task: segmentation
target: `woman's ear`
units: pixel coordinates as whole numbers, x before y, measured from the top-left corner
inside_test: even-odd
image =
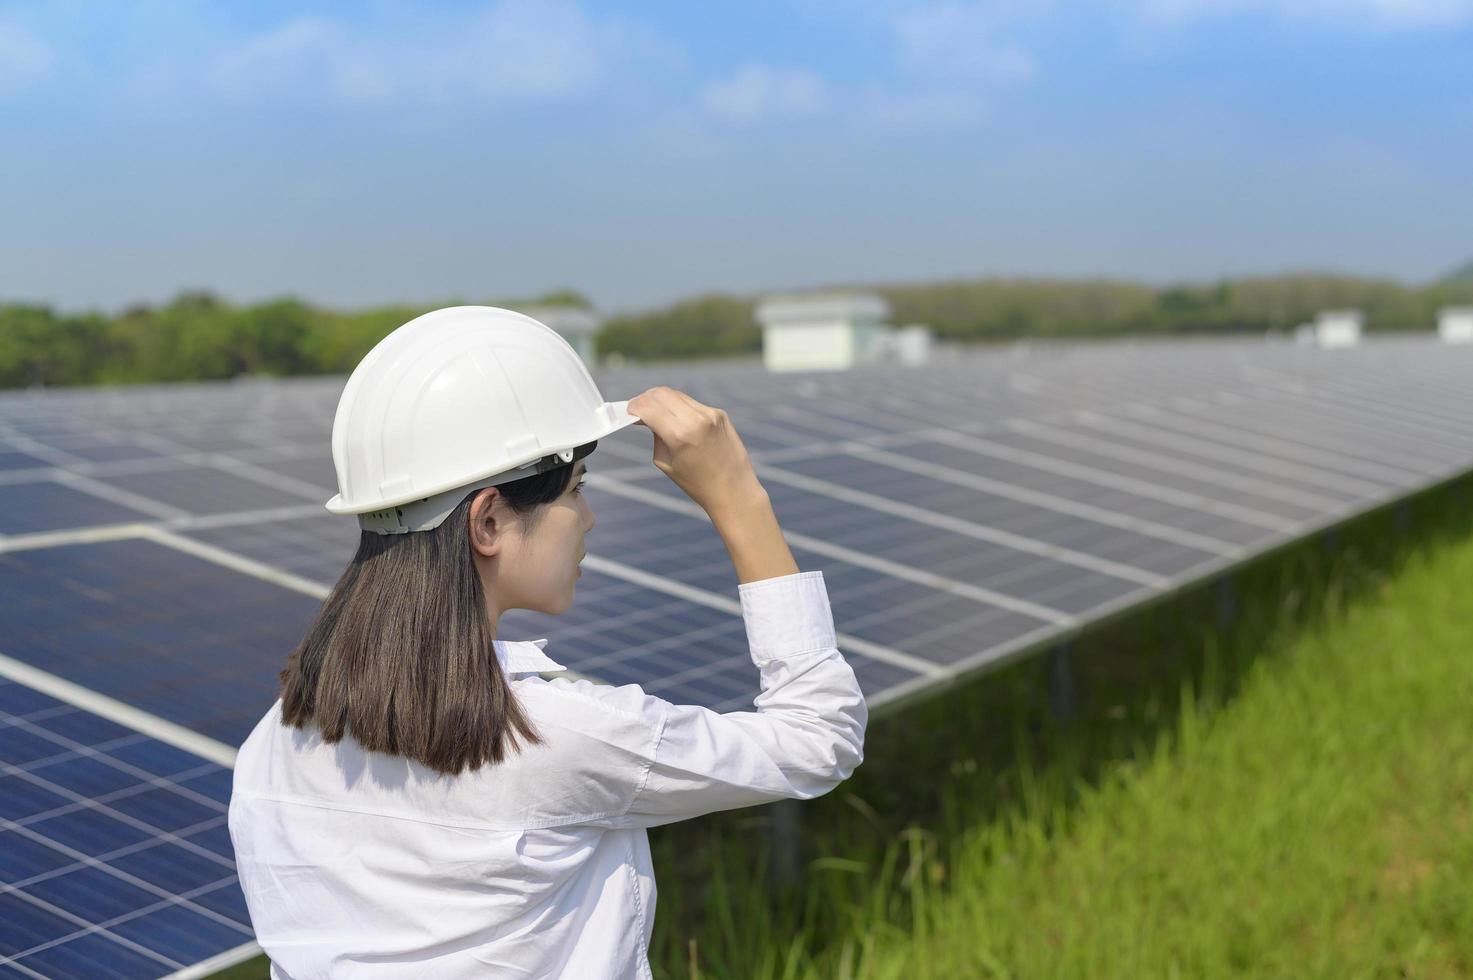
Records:
[[[489,487],[478,492],[471,504],[468,517],[468,533],[471,546],[476,553],[484,557],[493,557],[499,554],[506,523],[505,516],[506,505],[497,487]]]

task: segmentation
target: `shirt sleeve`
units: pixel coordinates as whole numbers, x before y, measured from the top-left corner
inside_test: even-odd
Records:
[[[761,689],[752,711],[719,712],[700,706],[675,704],[645,693],[635,685],[604,689],[608,696],[622,698],[621,710],[638,712],[656,732],[639,766],[643,775],[635,784],[627,812],[597,821],[598,825],[621,828],[652,827],[717,811],[760,804],[787,798],[807,799],[823,795],[849,777],[862,761],[868,710],[853,670],[837,648],[831,608],[821,571],[808,571],[738,585],[750,657],[758,669]]]

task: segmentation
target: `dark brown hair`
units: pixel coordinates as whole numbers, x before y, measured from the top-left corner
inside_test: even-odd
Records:
[[[314,724],[329,744],[350,735],[369,750],[408,758],[448,775],[504,760],[507,742],[520,735],[532,744],[542,742],[512,692],[493,649],[494,635],[466,527],[471,503],[480,490],[472,490],[436,529],[389,535],[362,530],[358,549],[280,674],[283,723],[300,729]],[[568,491],[574,463],[598,445],[594,442],[579,446],[570,462],[497,488],[527,528],[535,527],[544,507]]]

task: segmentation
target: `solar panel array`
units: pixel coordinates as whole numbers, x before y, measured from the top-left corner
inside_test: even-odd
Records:
[[[840,373],[769,374],[754,362],[713,362],[594,372],[605,397],[619,400],[664,383],[729,411],[752,455],[801,569],[823,569],[844,649],[877,715],[1101,618],[1222,571],[1257,554],[1473,468],[1473,351],[1417,338],[1374,338],[1356,349],[1331,351],[1246,340],[1023,345],[988,351],[946,349],[927,367],[873,366]],[[328,443],[341,377],[14,393],[0,395],[0,662],[0,761],[9,790],[0,790],[0,875],[0,974],[92,976],[95,961],[139,977],[251,950],[223,826],[230,753],[275,698],[275,675],[356,547],[357,525],[322,509],[336,488]],[[573,608],[557,619],[518,609],[503,615],[498,635],[510,639],[549,637],[548,653],[580,674],[719,710],[749,710],[756,695],[730,560],[704,514],[650,463],[650,434],[636,426],[605,440],[589,461],[588,495],[597,518]],[[152,719],[142,735],[99,717]]]
[[[154,977],[175,973],[227,951],[255,952],[246,905],[236,878],[226,816],[230,787],[230,770],[18,683],[0,678],[0,871],[5,886],[0,892],[0,975],[35,977]]]

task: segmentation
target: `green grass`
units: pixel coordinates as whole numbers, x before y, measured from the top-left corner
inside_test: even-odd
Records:
[[[1418,559],[1373,599],[1357,603],[1252,665],[1232,702],[1184,686],[1175,731],[1140,757],[1115,767],[1071,808],[1043,793],[1024,796],[1023,807],[967,831],[952,868],[951,894],[920,902],[910,936],[882,943],[860,971],[838,971],[830,960],[812,974],[878,977],[1473,977],[1473,603],[1473,540]]]
[[[661,890],[653,957],[661,977],[1062,976],[1336,976],[1417,975],[1469,975],[1469,891],[1457,885],[1473,873],[1473,858],[1453,829],[1466,819],[1473,638],[1473,511],[1467,479],[1423,496],[1402,513],[1383,511],[1236,572],[1231,603],[1210,585],[1080,638],[1071,654],[1081,701],[1073,722],[1061,724],[1049,711],[1045,657],[1031,658],[869,728],[864,765],[844,787],[805,806],[805,887],[781,890],[766,875],[768,828],[761,813],[724,814],[651,832]],[[1381,838],[1365,829],[1375,813]]]
[[[1335,534],[1333,549],[1320,537],[1235,573],[1231,603],[1212,586],[1093,631],[1070,652],[1080,700],[1073,719],[1062,723],[1048,708],[1046,657],[1029,658],[869,727],[865,761],[853,779],[823,798],[803,804],[805,881],[783,888],[768,873],[771,808],[734,811],[651,831],[660,893],[651,959],[660,978],[1073,976],[1473,976],[1473,850],[1468,824],[1473,763],[1473,511],[1466,480],[1420,498],[1402,521],[1383,511]],[[264,959],[225,974],[236,978],[264,976]]]

